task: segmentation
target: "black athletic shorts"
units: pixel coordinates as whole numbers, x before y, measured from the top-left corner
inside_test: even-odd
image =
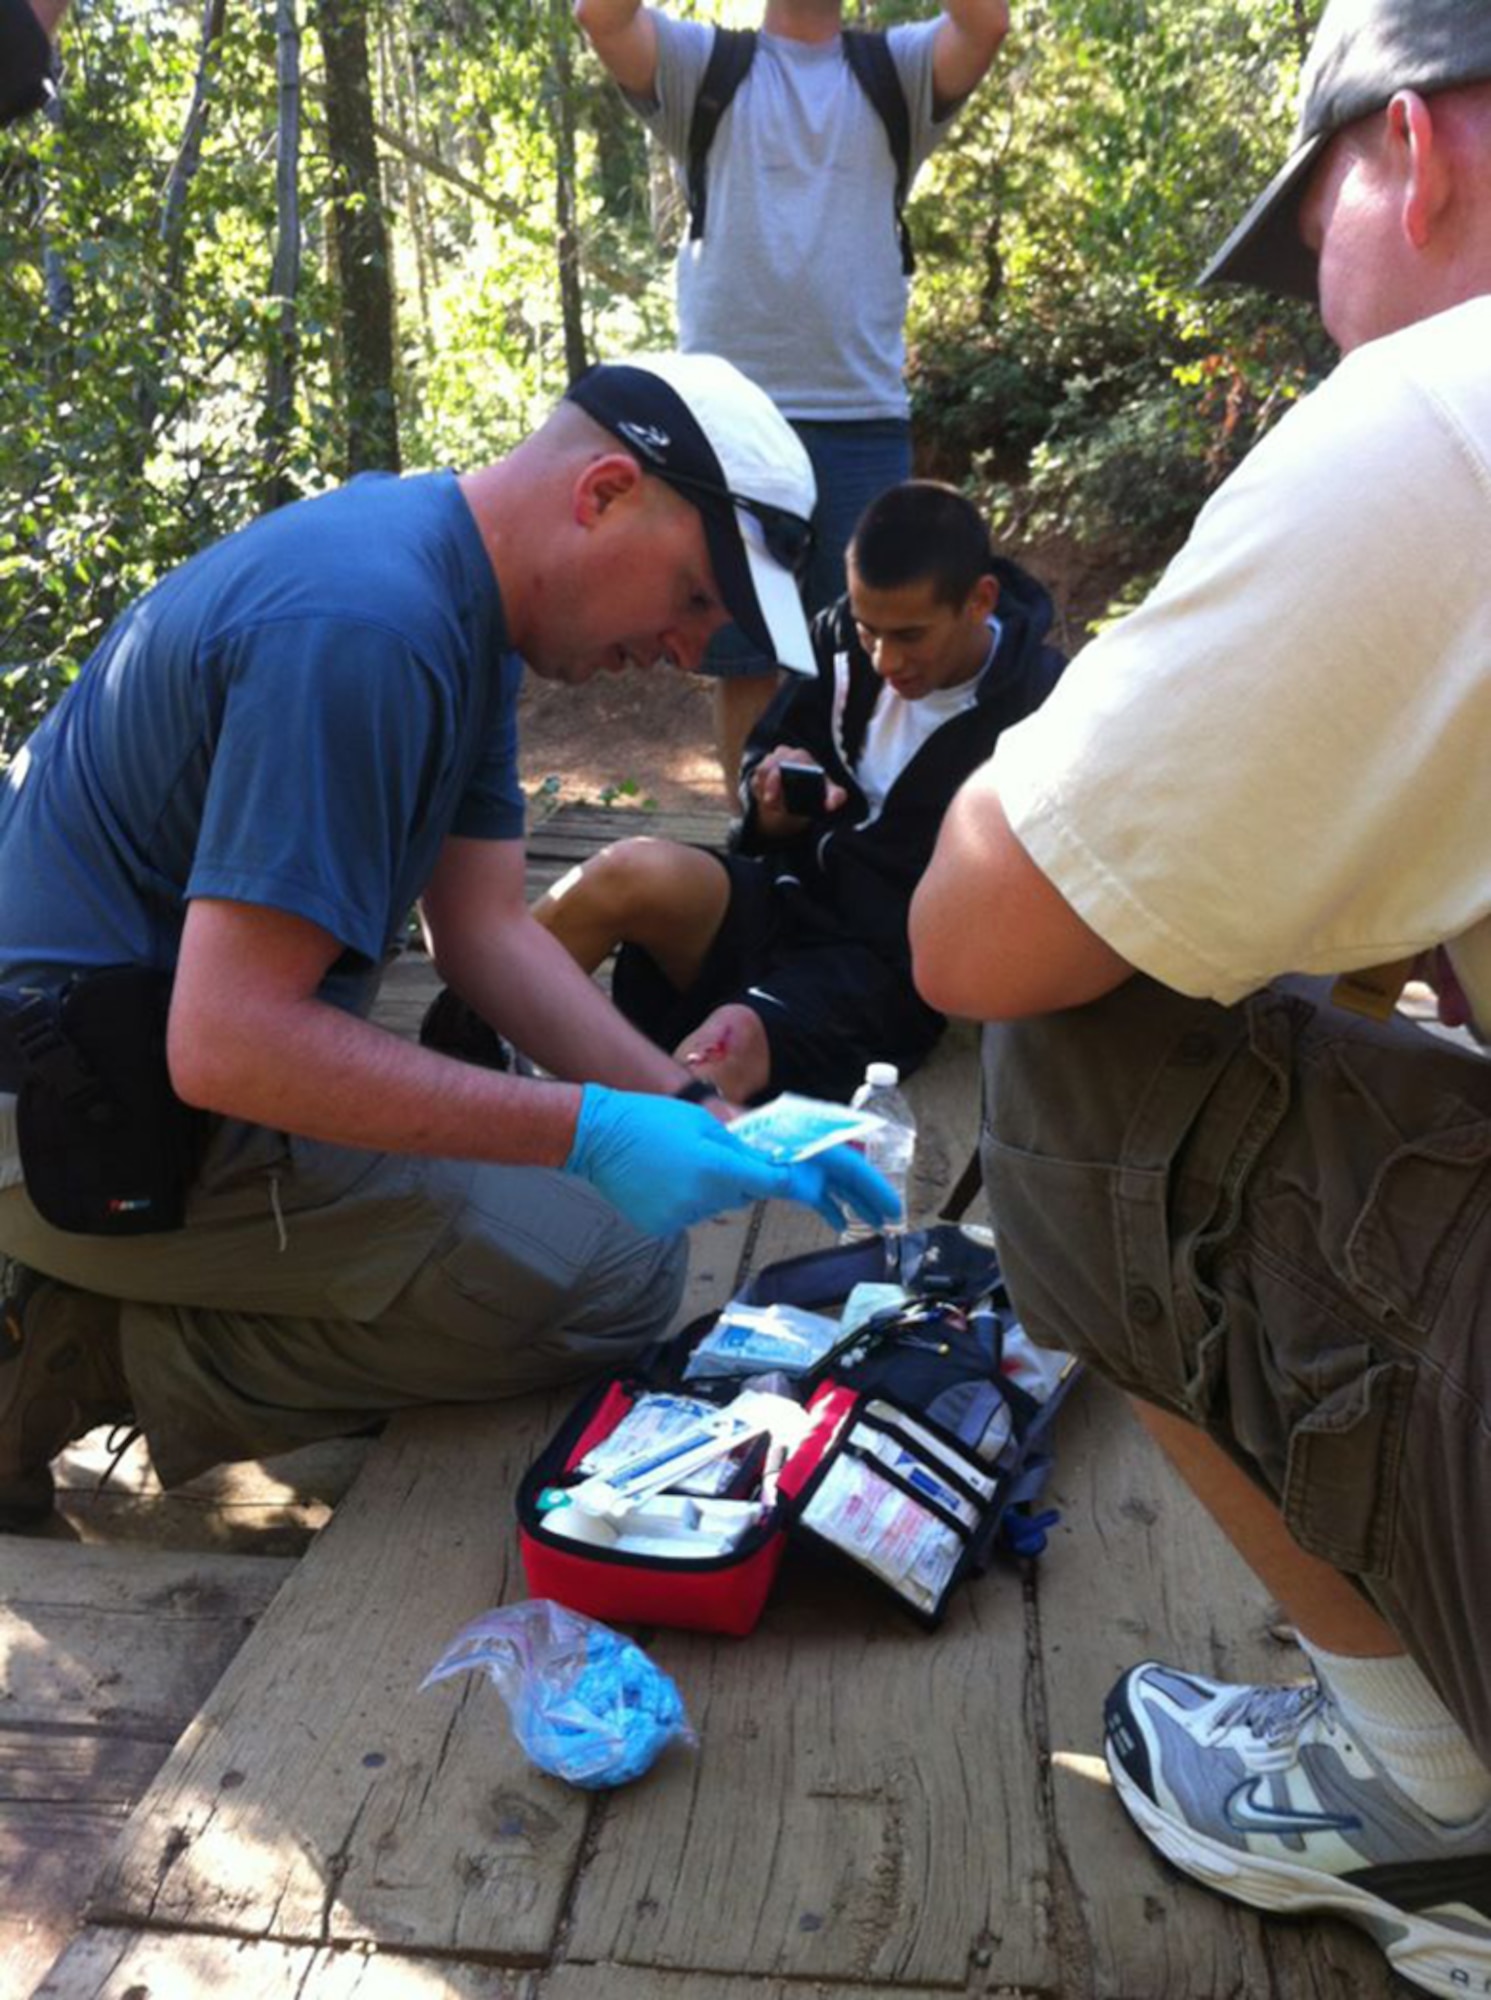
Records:
[[[763,1097],[787,1090],[847,1102],[871,1061],[894,1061],[906,1076],[925,1060],[946,1023],[915,991],[909,968],[845,933],[838,919],[806,895],[796,878],[777,874],[770,863],[751,856],[712,855],[731,877],[728,910],[698,978],[686,992],[677,991],[641,949],[624,945],[617,958],[611,992],[620,1011],[661,1047],[672,1049],[717,1007],[731,1002],[747,1006],[761,1018],[770,1049],[771,1076]]]

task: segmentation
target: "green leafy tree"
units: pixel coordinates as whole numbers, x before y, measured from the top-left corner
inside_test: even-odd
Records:
[[[671,257],[680,220],[671,174],[554,0],[77,0],[63,36],[66,71],[60,116],[10,129],[0,148],[0,751],[12,745],[55,699],[114,613],[171,565],[285,497],[316,492],[360,465],[468,465],[501,454],[535,424],[583,360],[673,340]],[[1310,315],[1245,295],[1198,294],[1193,275],[1282,153],[1307,22],[1296,0],[1019,0],[1008,47],[923,176],[910,215],[920,254],[910,322],[910,374],[921,463],[980,492],[1014,540],[1058,534],[1105,561],[1115,588],[1163,560],[1207,492],[1328,359]],[[757,0],[684,0],[682,11],[737,24],[759,18]],[[925,0],[882,0],[876,21],[920,17]]]

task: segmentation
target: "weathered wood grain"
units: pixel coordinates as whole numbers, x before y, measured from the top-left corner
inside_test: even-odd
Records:
[[[0,1805],[0,1992],[9,2000],[25,2000],[76,1929],[83,1885],[94,1875],[125,1820],[124,1805]]]
[[[503,1972],[490,1966],[408,1958],[395,1953],[306,1947],[188,1933],[158,1934],[90,1927],[74,1942],[37,1989],[33,2000],[220,2000],[225,1994],[232,2000],[538,2000],[537,1982],[532,1974]]]
[[[962,1593],[942,1631],[929,1636],[857,1575],[807,1556],[790,1558],[763,1624],[744,1642],[659,1632],[651,1650],[678,1681],[701,1741],[697,1755],[608,1800],[578,1882],[568,1951],[581,1959],[826,1981],[836,1993],[849,1981],[961,1986],[973,1968],[996,1960],[1002,1983],[1044,1985],[1056,1974],[1039,1748],[1031,1726],[1032,1685],[1022,1583],[1015,1570],[997,1570]],[[751,1255],[751,1270],[833,1241],[822,1221],[794,1204],[765,1204]]]
[[[681,1687],[700,1740],[697,1754],[609,1801],[577,1888],[570,1952],[642,1966],[783,1975],[802,1980],[961,1987],[976,1965],[997,1960],[1000,1981],[1046,1987],[1057,1969],[1050,1942],[1050,1883],[1040,1801],[1039,1747],[1030,1728],[1030,1668],[1019,1579],[991,1576],[963,1592],[941,1633],[927,1636],[858,1577],[806,1562],[794,1563],[758,1631],[740,1643],[659,1633],[651,1650]]]
[[[1304,2000],[1315,1992],[1378,1997],[1398,1991],[1376,1951],[1343,1927],[1271,1924],[1188,1881],[1161,1861],[1126,1818],[1101,1763],[1102,1705],[1109,1688],[1127,1667],[1153,1657],[1218,1678],[1277,1682],[1301,1676],[1302,1658],[1275,1636],[1277,1608],[1142,1430],[1123,1397],[1100,1380],[1082,1382],[1060,1419],[1060,1443],[1051,1497],[1067,1516],[1037,1574],[1043,1712],[1038,1718],[1052,1756],[1051,1793],[1066,1910],[1070,1989],[1104,2000]]]
[[[564,1963],[545,1980],[541,2000],[888,2000],[948,2000],[948,1988],[914,1987],[899,1983],[890,1988],[838,1981],[801,1983],[770,1977],[756,1977],[700,1972],[679,1973],[606,1964]],[[1025,1996],[1000,1988],[1001,2000],[1026,2000]]]
[[[90,1905],[94,1919],[212,1929],[309,1943],[362,1941],[535,1960],[548,1950],[586,1822],[582,1798],[527,1766],[494,1688],[472,1675],[420,1693],[418,1683],[448,1639],[476,1613],[524,1592],[515,1550],[511,1497],[519,1477],[571,1399],[557,1394],[496,1408],[427,1410],[396,1419],[370,1454],[361,1477],[186,1733],[136,1814]]]
[[[910,1207],[912,1223],[932,1223],[977,1143],[980,1105],[977,1028],[969,1022],[952,1021],[926,1063],[902,1086],[917,1118],[918,1138],[910,1186]],[[970,1222],[986,1219],[982,1196],[969,1211]]]
[[[142,1438],[117,1456],[105,1426],[70,1445],[53,1467],[58,1486],[57,1513],[50,1536],[115,1547],[123,1545],[294,1557],[303,1551],[357,1475],[370,1442],[367,1438],[328,1439],[267,1460],[223,1465],[167,1493],[156,1478]]]
[[[281,1560],[71,1547],[7,1537],[3,1542],[4,1596],[0,1619],[0,1799],[117,1801],[101,1763],[98,1789],[91,1794],[63,1781],[94,1753],[107,1760],[111,1737],[153,1748],[157,1764],[295,1565]],[[44,1773],[55,1769],[55,1790]]]
[[[270,1559],[97,1549],[8,1537],[0,1541],[5,1596],[0,1608],[0,1995],[28,1994],[76,1926],[84,1893],[117,1835],[129,1807],[154,1777],[179,1734],[294,1564]]]

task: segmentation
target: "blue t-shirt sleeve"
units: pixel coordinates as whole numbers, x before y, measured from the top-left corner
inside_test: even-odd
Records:
[[[524,838],[526,805],[519,772],[517,704],[525,670],[518,654],[507,653],[497,671],[495,698],[481,742],[481,753],[463,787],[450,832],[465,837],[508,840]]]
[[[458,693],[396,630],[347,620],[306,618],[256,626],[224,640],[220,665],[223,700],[199,835],[185,893],[262,905],[302,916],[369,961],[378,961],[427,879],[442,841],[452,830],[499,838],[521,835],[523,802],[513,766],[511,703],[501,702],[489,742],[469,740],[473,718],[458,714]]]

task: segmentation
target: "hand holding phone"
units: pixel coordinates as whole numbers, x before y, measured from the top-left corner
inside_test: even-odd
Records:
[[[783,804],[787,812],[799,816],[812,818],[824,815],[827,801],[827,778],[824,769],[816,764],[783,761],[777,768],[782,787]]]

